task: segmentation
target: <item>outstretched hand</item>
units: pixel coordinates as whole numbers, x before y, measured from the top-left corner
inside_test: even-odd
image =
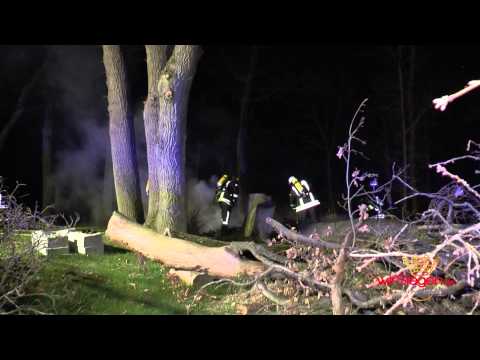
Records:
[[[463,89],[451,95],[446,95],[440,98],[433,99],[433,103],[436,110],[444,111],[449,103],[469,92],[480,86],[480,80],[474,80],[468,82],[467,86]]]
[[[444,96],[440,98],[437,98],[433,100],[433,104],[435,105],[435,109],[443,112],[446,108],[449,102],[449,96],[447,95]]]

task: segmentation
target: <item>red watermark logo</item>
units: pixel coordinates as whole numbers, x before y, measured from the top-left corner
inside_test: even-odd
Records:
[[[423,287],[430,285],[437,285],[439,284],[449,286],[455,285],[456,281],[452,279],[443,279],[438,277],[432,276],[428,273],[424,273],[422,277],[417,274],[417,277],[409,276],[401,274],[399,275],[392,275],[386,278],[379,277],[375,279],[375,283],[371,286],[375,286],[384,285],[389,286],[394,283],[398,283],[404,285],[412,285],[416,286]]]

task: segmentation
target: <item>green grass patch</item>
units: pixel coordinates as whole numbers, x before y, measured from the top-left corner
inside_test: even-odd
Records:
[[[42,311],[63,315],[97,315],[102,314],[129,315],[217,314],[233,313],[228,308],[218,305],[219,299],[225,291],[209,291],[214,297],[204,296],[192,306],[193,298],[197,291],[171,279],[168,275],[168,269],[156,262],[146,260],[145,266],[141,267],[136,254],[118,247],[105,240],[105,255],[99,255],[87,256],[76,254],[49,256],[45,261],[43,268],[30,286],[32,292],[49,294],[55,301],[55,306],[46,298],[38,297],[35,301],[35,306]],[[21,237],[18,241],[25,241],[25,237]]]

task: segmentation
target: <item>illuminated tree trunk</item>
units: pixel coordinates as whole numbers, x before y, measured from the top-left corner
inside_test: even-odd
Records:
[[[167,45],[146,45],[148,84],[148,92],[144,110],[144,123],[147,151],[148,175],[148,206],[146,224],[154,228],[158,207],[160,191],[154,189],[159,189],[158,166],[161,157],[159,131],[160,131],[159,116],[159,105],[158,86],[160,79],[161,72],[165,65],[167,58]]]
[[[125,216],[132,220],[139,222],[143,222],[144,218],[139,182],[139,175],[136,157],[135,142],[133,120],[129,111],[128,103],[126,79],[126,71],[123,57],[119,45],[103,45],[103,57],[106,74],[108,95],[108,109],[110,118],[109,127],[112,157],[113,172],[115,187],[118,211]]]
[[[161,63],[165,62],[164,55],[166,51],[164,47],[147,47],[147,65],[149,73],[149,94],[146,104],[145,122],[149,174],[149,204],[146,225],[160,232],[166,229],[185,232],[187,224],[185,160],[186,136],[186,121],[189,93],[200,55],[200,47],[191,45],[177,45],[163,68]],[[157,93],[153,88],[157,85]]]

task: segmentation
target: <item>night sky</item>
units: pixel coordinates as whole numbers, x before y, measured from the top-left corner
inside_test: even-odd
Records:
[[[364,98],[370,99],[365,113],[366,124],[359,135],[368,142],[362,150],[371,161],[355,160],[359,168],[379,173],[381,181],[388,177],[392,162],[401,163],[401,149],[398,71],[396,60],[398,44],[318,44],[307,45],[256,45],[257,61],[253,76],[247,128],[249,191],[269,193],[278,204],[285,204],[288,199],[287,178],[292,175],[309,180],[315,195],[323,202],[321,211],[327,212],[343,191],[344,163],[335,157],[336,147],[346,141],[347,127],[356,108]],[[27,184],[24,201],[30,205],[42,201],[42,126],[48,115],[53,124],[53,168],[60,168],[63,154],[74,151],[87,141],[81,130],[88,124],[90,130],[107,126],[108,120],[105,79],[101,46],[38,46],[0,46],[0,131],[4,129],[15,110],[23,88],[43,69],[25,99],[21,116],[9,133],[4,147],[0,150],[1,164],[0,173],[10,188],[17,181]],[[417,186],[424,191],[435,191],[447,182],[428,169],[427,164],[464,154],[468,139],[480,141],[477,132],[480,115],[480,91],[471,93],[451,104],[445,113],[436,112],[431,105],[432,99],[461,90],[469,80],[480,79],[480,46],[476,44],[436,44],[432,45],[416,45],[415,74],[412,90],[415,111],[425,110],[418,123],[415,140]],[[190,97],[187,142],[187,162],[189,173],[203,180],[235,169],[236,135],[244,86],[242,80],[248,73],[253,45],[204,45]],[[144,47],[139,46],[124,46],[127,65],[132,115],[141,111],[146,94],[147,79]],[[468,180],[480,182],[473,174],[474,166],[459,167]],[[107,143],[106,133],[99,134],[95,141],[99,148]],[[331,163],[331,182],[327,182],[328,155]],[[102,177],[102,164],[93,162],[91,167],[98,167],[98,176]],[[319,133],[319,127],[326,129],[326,139]],[[70,163],[71,169],[78,171],[77,163]]]

